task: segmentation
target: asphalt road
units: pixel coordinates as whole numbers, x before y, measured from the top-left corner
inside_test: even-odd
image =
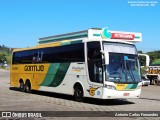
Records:
[[[46,113],[48,112],[45,111],[52,111],[52,115],[47,117],[37,118],[18,118],[18,119],[24,119],[28,120],[29,119],[34,120],[34,119],[38,120],[53,119],[68,119],[70,120],[75,119],[79,120],[83,119],[87,120],[92,119],[98,120],[106,118],[104,115],[105,112],[114,111],[116,112],[119,111],[123,113],[123,111],[133,111],[138,114],[140,113],[137,111],[145,111],[153,113],[155,111],[159,111],[160,111],[160,86],[143,86],[142,89],[142,93],[140,98],[138,99],[126,99],[128,100],[122,99],[116,100],[112,102],[108,101],[104,101],[95,99],[87,99],[82,103],[76,102],[74,101],[72,96],[65,95],[45,92],[34,91],[30,94],[21,92],[14,88],[10,88],[10,83],[9,78],[10,74],[8,70],[0,70],[0,109],[1,113],[0,114],[5,111],[17,111],[21,112],[30,111],[43,111],[47,114],[51,114],[51,112]],[[137,117],[118,117],[119,120],[147,120],[145,119],[152,120],[160,120],[160,117],[140,117],[136,116]],[[107,116],[107,120],[114,120],[118,118],[116,117],[108,117]],[[6,120],[9,118],[2,117],[4,118],[0,118],[0,120]],[[70,114],[70,117],[64,117],[66,114]],[[97,115],[98,117],[92,117],[95,115],[96,116]],[[53,111],[58,111],[58,113],[54,112]],[[13,119],[17,119],[17,118],[10,118]],[[82,111],[82,113],[80,112],[78,111]],[[160,116],[160,112],[159,112],[159,116]],[[104,117],[100,117],[101,115]],[[59,117],[54,117],[57,116]]]

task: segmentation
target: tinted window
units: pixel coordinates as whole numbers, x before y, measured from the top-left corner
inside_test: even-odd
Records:
[[[88,57],[87,55],[88,63],[88,68],[90,81],[95,82],[101,83],[103,82],[103,78],[102,65],[102,55],[100,51],[101,50],[100,43],[101,42],[88,42],[87,45],[87,53]]]
[[[68,45],[57,47],[43,48],[34,50],[30,50],[17,52],[13,54],[13,64],[26,63],[38,63],[42,62],[45,63],[66,62],[84,62],[84,44],[82,43],[77,44]]]
[[[23,51],[17,52],[13,54],[13,64],[14,64],[23,63],[21,64],[26,63],[32,63],[33,51],[34,50],[26,50],[28,51]]]
[[[44,54],[43,60],[41,61],[52,62],[84,62],[84,44],[80,43],[82,44],[65,45],[65,46],[50,48],[47,48],[43,50]]]

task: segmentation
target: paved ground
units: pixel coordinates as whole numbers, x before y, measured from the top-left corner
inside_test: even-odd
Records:
[[[63,95],[44,92],[39,92],[35,91],[31,94],[20,92],[16,89],[11,88],[10,90],[9,87],[10,87],[9,80],[9,71],[5,70],[0,70],[0,111],[62,111],[63,114],[66,114],[63,111],[74,111],[69,113],[71,114],[72,113],[77,114],[81,114],[81,113],[77,111],[85,111],[89,112],[90,115],[97,114],[102,114],[102,116],[104,112],[110,111],[135,111],[135,113],[137,113],[136,111],[160,111],[160,86],[146,86],[142,87],[142,94],[140,98],[141,99],[131,99],[123,100],[125,99],[117,100],[113,101],[115,102],[104,101],[93,99],[85,99],[84,103],[75,102],[72,97],[72,96]],[[88,120],[92,118],[88,117],[81,117],[81,115],[78,116],[80,117],[57,117],[37,118],[33,118],[30,120],[37,119],[42,119],[40,120],[49,119],[72,119],[70,120],[75,119],[79,120],[84,119]],[[160,116],[159,118],[155,117],[148,117],[150,118],[144,117],[120,117],[119,120],[160,120]],[[93,120],[96,119],[94,120],[104,119],[104,117],[92,117]],[[108,117],[107,120],[112,120],[117,119],[117,117]],[[104,111],[98,113],[94,113],[94,111]],[[6,118],[0,118],[0,120],[6,120]]]

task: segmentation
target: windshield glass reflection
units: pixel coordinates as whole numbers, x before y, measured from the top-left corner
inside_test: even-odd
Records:
[[[106,80],[109,81],[121,83],[137,83],[141,81],[139,65],[138,58],[136,55],[122,54],[113,53],[109,53],[109,63],[110,64],[106,65]]]

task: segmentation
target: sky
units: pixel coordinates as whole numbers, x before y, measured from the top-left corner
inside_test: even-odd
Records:
[[[60,34],[84,30],[91,28],[101,28],[108,27],[109,30],[118,31],[141,32],[143,37],[142,42],[136,43],[138,50],[142,50],[144,52],[152,51],[156,50],[160,50],[160,3],[158,0],[0,0],[0,45],[3,45],[14,48],[21,48],[34,46],[38,44],[38,39],[44,37]],[[150,2],[153,2],[154,1],[156,2],[152,7]],[[144,6],[144,5],[148,4],[149,2],[149,6]],[[143,4],[143,6],[137,4]],[[137,3],[139,1],[142,3]]]

